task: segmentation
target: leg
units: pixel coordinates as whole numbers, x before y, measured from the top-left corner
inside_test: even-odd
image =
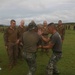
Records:
[[[20,46],[19,51],[19,56],[22,61],[23,59],[23,48],[24,47]]]
[[[58,72],[57,67],[57,63],[61,57],[61,54],[53,54],[51,57],[51,58],[47,66],[46,75],[53,75],[53,73]]]
[[[49,60],[49,62],[46,69],[46,75],[53,75],[53,61]]]
[[[27,53],[26,56],[26,60],[29,67],[29,71],[28,75],[34,75],[36,70],[36,54],[34,53]]]
[[[14,63],[12,64],[16,65],[17,61],[18,53],[18,46],[16,45],[14,45],[14,54],[13,52],[14,58],[13,56],[14,60]]]
[[[54,62],[53,69],[53,73],[59,75],[59,71],[57,67],[57,64],[60,59],[61,59],[61,55],[63,54],[55,54],[56,57]]]
[[[13,45],[9,44],[8,47],[7,51],[9,59],[9,68],[10,70],[13,66]]]
[[[21,51],[22,49],[20,45],[18,45],[18,58],[21,58]]]

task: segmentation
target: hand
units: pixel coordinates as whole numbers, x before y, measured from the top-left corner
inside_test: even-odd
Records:
[[[19,42],[19,40],[17,40],[16,43],[17,45]]]
[[[41,44],[40,46],[39,44],[38,48],[42,48]]]
[[[39,35],[42,35],[43,31],[39,29],[38,32]]]
[[[23,44],[24,43],[20,42],[20,45],[23,46]]]

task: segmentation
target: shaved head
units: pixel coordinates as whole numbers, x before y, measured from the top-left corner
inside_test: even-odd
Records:
[[[47,25],[47,21],[44,21],[43,24],[46,23]]]
[[[23,21],[22,19],[20,23],[24,23],[24,19]]]
[[[24,26],[24,22],[25,24],[24,20],[21,20],[20,25]]]
[[[47,21],[44,21],[43,24],[45,26],[47,26]]]

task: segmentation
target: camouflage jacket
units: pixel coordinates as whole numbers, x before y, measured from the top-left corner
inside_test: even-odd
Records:
[[[43,27],[42,29],[43,31],[43,35],[48,35],[49,34],[48,31],[47,27]]]
[[[57,30],[60,35],[63,41],[65,33],[65,28],[62,24],[62,26],[57,26]]]

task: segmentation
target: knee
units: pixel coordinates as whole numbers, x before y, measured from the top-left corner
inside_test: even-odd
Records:
[[[53,68],[53,63],[49,63],[47,66],[47,69],[52,70]]]

